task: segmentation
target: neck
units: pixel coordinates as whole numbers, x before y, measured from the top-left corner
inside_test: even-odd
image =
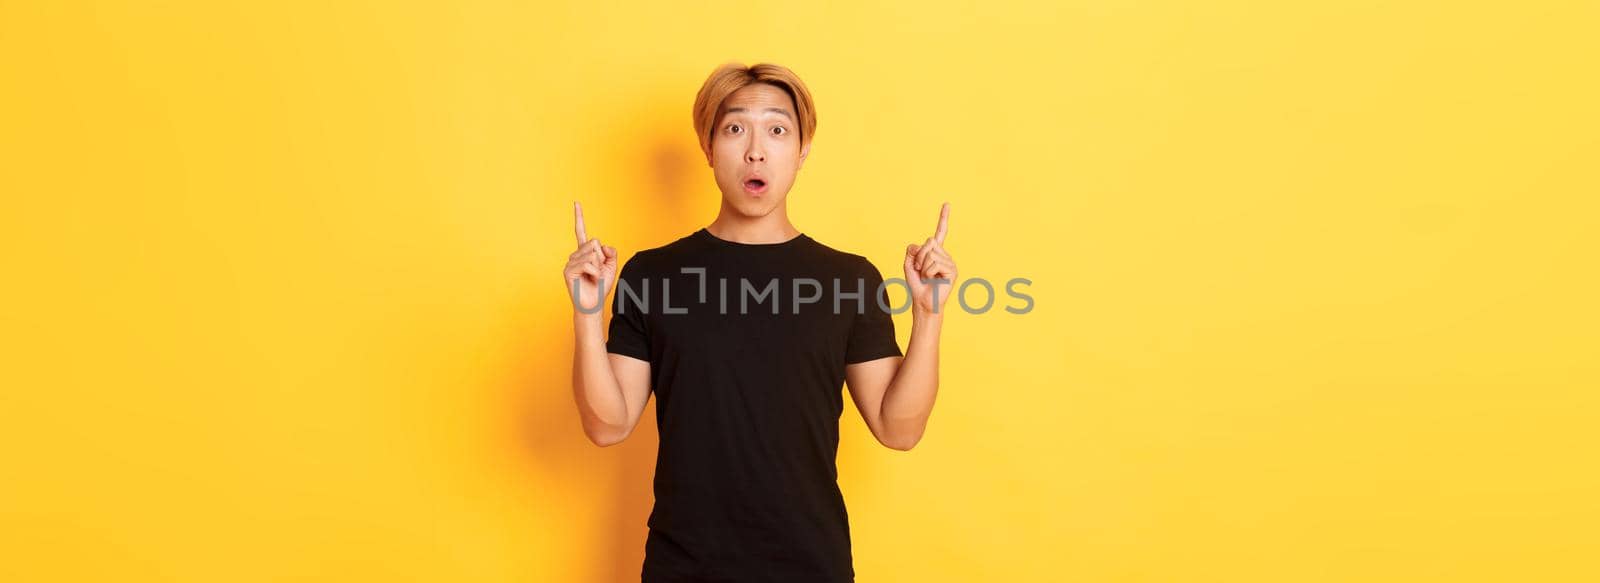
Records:
[[[717,238],[732,242],[758,244],[785,242],[801,234],[790,222],[783,204],[765,216],[753,217],[742,215],[734,209],[730,209],[725,201],[717,217],[706,229]]]

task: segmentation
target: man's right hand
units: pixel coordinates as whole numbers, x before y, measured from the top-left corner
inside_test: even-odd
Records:
[[[574,202],[577,248],[571,255],[563,271],[565,288],[569,297],[574,299],[574,312],[582,313],[579,308],[590,310],[597,306],[603,308],[603,302],[616,282],[617,252],[614,247],[603,246],[598,239],[587,238],[581,204]],[[576,279],[577,292],[574,298],[574,283]],[[589,315],[599,315],[600,311],[596,311]]]

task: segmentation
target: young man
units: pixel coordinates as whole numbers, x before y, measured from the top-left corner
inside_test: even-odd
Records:
[[[618,250],[587,236],[581,206],[575,204],[577,247],[564,270],[564,282],[575,303],[574,393],[584,432],[602,447],[624,441],[636,425],[652,392],[656,395],[659,448],[642,581],[851,582],[854,578],[847,512],[837,481],[836,458],[844,383],[871,433],[886,447],[908,451],[922,438],[938,386],[938,338],[957,267],[944,248],[949,208],[942,207],[933,238],[907,246],[903,264],[914,322],[909,345],[902,358],[889,310],[903,311],[907,302],[891,305],[878,270],[863,256],[835,250],[797,230],[787,217],[786,196],[807,155],[817,122],[811,97],[799,78],[783,66],[729,64],[714,71],[701,88],[694,106],[694,127],[721,194],[721,208],[713,223],[663,246],[638,252],[622,267],[607,340],[603,335],[601,308],[617,275]]]

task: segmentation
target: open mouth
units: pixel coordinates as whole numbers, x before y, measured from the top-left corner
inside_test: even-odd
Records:
[[[766,191],[767,184],[765,180],[758,178],[753,178],[745,180],[744,184],[744,188],[747,192],[756,193],[760,193]]]

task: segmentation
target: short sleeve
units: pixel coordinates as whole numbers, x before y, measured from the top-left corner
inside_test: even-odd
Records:
[[[612,295],[611,318],[606,346],[608,352],[619,354],[646,361],[650,360],[649,328],[646,314],[648,293],[644,289],[645,280],[637,254],[623,265],[618,274],[618,281]]]
[[[903,355],[897,341],[892,316],[884,306],[893,307],[888,297],[887,289],[882,285],[883,279],[877,268],[862,257],[859,277],[864,283],[863,291],[867,298],[865,309],[854,317],[846,349],[845,364],[852,364],[886,357]],[[841,287],[848,287],[841,282]]]

